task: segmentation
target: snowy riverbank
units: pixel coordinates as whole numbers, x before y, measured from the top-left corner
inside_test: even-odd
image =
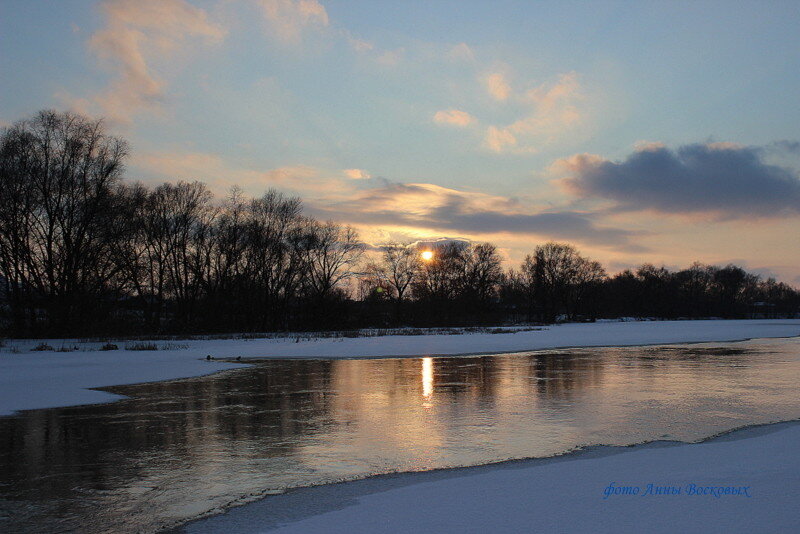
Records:
[[[331,358],[410,357],[435,355],[526,351],[562,347],[617,346],[739,340],[761,337],[786,337],[800,335],[800,320],[743,320],[739,321],[688,321],[620,322],[547,326],[541,329],[499,334],[475,333],[450,335],[391,336],[356,338],[301,339],[298,343],[294,338],[266,339],[192,340],[171,342],[173,349],[151,351],[97,351],[102,343],[81,343],[69,340],[46,340],[52,347],[77,346],[79,350],[68,352],[30,352],[41,340],[10,341],[0,354],[0,415],[7,415],[19,410],[107,402],[118,399],[117,395],[89,388],[191,377],[237,367],[235,363],[204,360],[208,354],[216,358]]]
[[[702,443],[690,444],[659,442],[631,447],[598,447],[557,458],[527,460],[470,468],[384,476],[347,483],[300,489],[229,510],[226,514],[188,524],[179,531],[194,534],[220,532],[231,534],[251,534],[268,531],[283,534],[390,532],[443,533],[522,532],[650,532],[724,532],[739,533],[800,531],[800,502],[796,491],[800,482],[800,424],[792,422],[742,429]]]

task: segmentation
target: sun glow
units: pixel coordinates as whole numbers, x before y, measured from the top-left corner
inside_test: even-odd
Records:
[[[421,258],[425,261],[430,261],[432,260],[434,255],[432,251],[426,250],[421,253]]]

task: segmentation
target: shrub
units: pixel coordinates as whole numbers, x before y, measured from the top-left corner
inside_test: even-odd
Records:
[[[31,350],[34,351],[52,351],[54,350],[52,346],[51,346],[46,343],[43,342],[38,345]]]
[[[158,346],[154,343],[148,342],[137,342],[125,345],[125,350],[134,351],[153,351],[158,350]]]
[[[160,350],[185,350],[189,348],[189,344],[164,343],[160,348]]]
[[[105,351],[118,350],[119,348],[116,344],[110,343],[106,343],[100,347],[99,350],[101,351]]]

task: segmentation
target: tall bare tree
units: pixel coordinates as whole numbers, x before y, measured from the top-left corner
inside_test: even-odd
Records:
[[[114,214],[114,189],[121,176],[128,145],[122,140],[107,134],[102,122],[71,113],[43,111],[31,119],[19,122],[2,134],[2,176],[3,204],[10,198],[10,205],[3,210],[5,242],[0,248],[8,256],[2,263],[11,269],[2,275],[36,292],[47,310],[53,332],[69,332],[91,320],[87,314],[101,292],[117,272],[110,251],[112,239],[107,233],[115,226],[109,223]],[[17,222],[11,222],[9,217],[18,217]]]
[[[543,320],[553,322],[561,312],[575,317],[583,296],[590,285],[602,281],[605,277],[605,272],[599,263],[584,258],[573,246],[562,243],[549,242],[535,248],[534,254],[526,257],[521,267],[521,273],[534,304]]]
[[[353,275],[352,269],[363,253],[364,247],[360,241],[357,233],[352,227],[339,225],[331,221],[321,223],[311,219],[307,219],[301,244],[302,256],[305,262],[306,274],[305,281],[310,294],[317,299],[323,300],[329,296],[334,288]]]

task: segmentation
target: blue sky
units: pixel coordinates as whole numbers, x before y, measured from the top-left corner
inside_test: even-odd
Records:
[[[718,264],[733,261],[793,283],[800,282],[800,203],[800,105],[799,2],[401,2],[321,0],[83,1],[0,1],[0,119],[5,125],[49,106],[107,118],[109,129],[132,143],[127,177],[151,183],[182,179],[204,180],[220,195],[236,183],[255,196],[272,187],[302,195],[309,212],[356,225],[368,242],[448,237],[495,241],[511,262],[517,262],[536,245],[550,239],[569,241],[615,270],[647,261],[678,268],[697,260]],[[747,209],[749,197],[759,209]]]

